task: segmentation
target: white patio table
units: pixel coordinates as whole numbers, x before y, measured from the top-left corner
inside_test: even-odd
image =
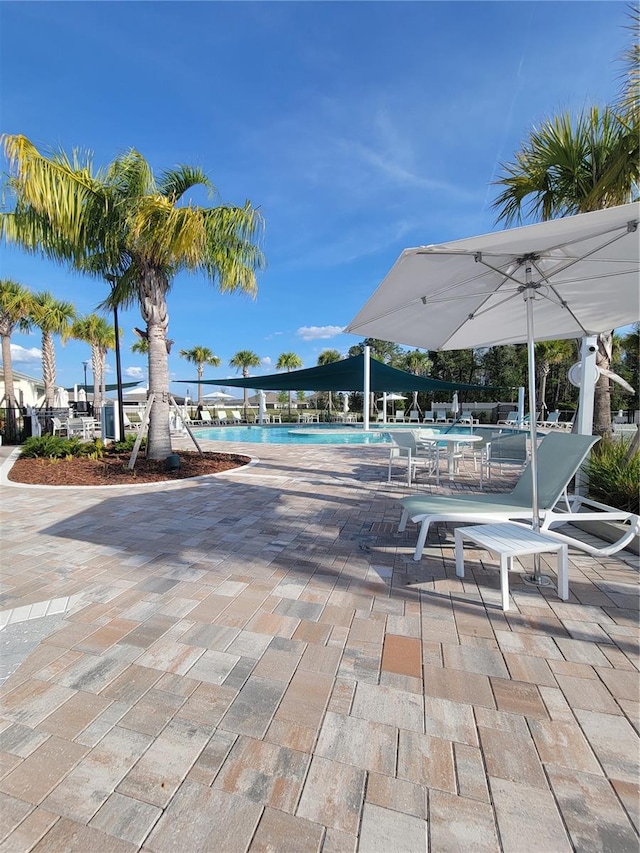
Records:
[[[482,436],[465,433],[444,433],[438,434],[434,432],[433,435],[421,434],[417,437],[420,442],[431,443],[436,439],[439,443],[446,442],[447,446],[446,456],[448,461],[448,474],[449,480],[453,480],[457,469],[456,465],[458,448],[462,444],[478,442],[482,440]]]

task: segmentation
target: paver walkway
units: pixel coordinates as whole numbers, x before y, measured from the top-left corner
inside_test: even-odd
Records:
[[[631,555],[597,560],[570,551],[570,600],[511,579],[512,609],[503,614],[495,561],[484,552],[466,549],[466,578],[456,579],[451,531],[441,525],[419,564],[412,560],[416,528],[399,535],[397,497],[407,492],[400,479],[387,485],[387,451],[381,447],[227,446],[260,457],[260,463],[231,474],[165,486],[100,490],[2,489],[3,611],[13,624],[29,623],[31,644],[4,684],[0,730],[0,852],[120,851],[254,853],[483,851],[638,851],[638,560]],[[472,488],[472,473],[453,488]]]

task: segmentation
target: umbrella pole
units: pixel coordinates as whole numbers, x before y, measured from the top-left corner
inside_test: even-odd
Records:
[[[533,530],[538,533],[540,527],[539,510],[539,501],[537,459],[537,412],[535,362],[535,346],[533,306],[535,291],[531,278],[531,261],[527,259],[525,268],[526,284],[524,291],[524,296],[526,308],[527,330],[528,380],[529,404],[529,425],[531,449],[530,467],[531,471],[532,492]],[[526,582],[540,586],[546,586],[550,584],[550,579],[540,573],[540,554],[534,554],[534,574],[523,577]]]

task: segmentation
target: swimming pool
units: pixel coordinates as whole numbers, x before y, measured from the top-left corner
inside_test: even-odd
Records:
[[[217,441],[231,441],[261,444],[295,444],[350,445],[389,444],[390,440],[387,431],[391,429],[397,429],[398,425],[389,425],[385,428],[374,427],[366,433],[361,427],[345,427],[344,425],[320,424],[312,427],[288,425],[266,427],[257,425],[241,426],[229,426],[195,429],[196,438]],[[456,432],[467,432],[468,428],[456,428]]]

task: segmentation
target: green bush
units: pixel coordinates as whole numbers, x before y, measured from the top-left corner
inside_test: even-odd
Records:
[[[638,514],[640,510],[640,452],[636,452],[630,459],[628,455],[629,442],[621,440],[602,439],[594,448],[584,469],[589,481],[589,496],[612,507]]]
[[[67,438],[56,435],[42,434],[44,435],[30,437],[24,442],[21,452],[21,457],[34,458],[41,458],[60,459],[79,455],[81,442],[78,438]]]
[[[121,441],[115,442],[112,446],[114,451],[121,453],[124,452],[131,452],[135,444],[137,437],[137,435],[133,433],[127,433]],[[141,444],[141,448],[146,447],[146,438],[143,438]]]
[[[44,435],[29,437],[22,446],[21,456],[27,458],[37,458],[60,459],[75,457],[88,456],[92,458],[101,458],[104,454],[104,445],[100,439],[88,442],[84,442],[76,437],[63,437],[58,435],[42,434]]]

